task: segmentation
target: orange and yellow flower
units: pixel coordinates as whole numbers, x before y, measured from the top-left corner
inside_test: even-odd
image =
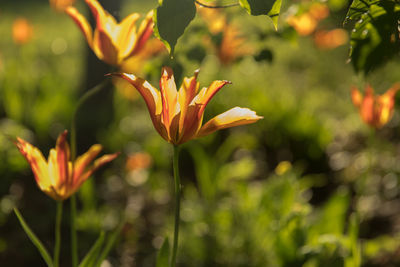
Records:
[[[27,43],[32,39],[33,35],[33,27],[29,21],[25,18],[20,17],[20,18],[15,19],[12,26],[12,34],[14,43],[19,44],[23,44]]]
[[[94,161],[92,165],[88,166],[100,152],[102,150],[102,146],[98,144],[93,145],[86,153],[79,157],[72,163],[70,160],[70,150],[66,139],[67,131],[64,131],[57,139],[55,150],[51,148],[47,162],[40,150],[21,138],[17,138],[16,144],[18,148],[30,165],[34,174],[37,183],[40,189],[55,200],[65,200],[77,191],[84,182],[100,167],[116,158],[119,153],[109,154],[105,155]]]
[[[329,9],[327,5],[319,3],[314,3],[310,6],[308,11],[299,15],[294,15],[287,18],[287,23],[295,29],[298,34],[302,36],[306,36],[312,34],[315,30],[319,22],[325,18],[329,15]]]
[[[212,133],[220,129],[253,123],[262,118],[253,111],[247,108],[235,107],[215,117],[202,126],[203,117],[205,108],[211,99],[222,87],[230,82],[222,80],[218,80],[211,83],[209,87],[205,87],[199,90],[199,82],[197,82],[198,71],[195,72],[193,77],[189,78],[185,77],[179,91],[177,90],[172,70],[168,67],[163,67],[160,82],[160,91],[155,88],[148,82],[131,74],[124,73],[114,74],[128,81],[137,89],[144,99],[146,103],[154,126],[158,133],[167,141],[175,145],[184,143],[192,139],[204,136]]]
[[[377,129],[380,128],[390,121],[393,115],[395,103],[395,96],[400,88],[400,84],[396,83],[387,91],[382,95],[374,95],[373,88],[369,85],[366,86],[365,92],[365,96],[355,87],[352,88],[351,96],[354,104],[359,110],[360,115],[363,121],[369,125]]]
[[[107,12],[103,8],[97,0],[85,0],[91,10],[96,22],[96,27],[93,34],[93,29],[83,15],[79,13],[75,7],[68,7],[65,11],[75,22],[79,27],[83,33],[89,45],[98,58],[109,64],[119,66],[123,61],[139,52],[152,34],[153,30],[152,11],[149,12],[146,17],[141,23],[137,31],[136,23],[141,16],[137,13],[133,13],[131,14],[119,23],[117,23],[116,19]]]
[[[75,2],[77,0],[49,0],[50,6],[55,10],[59,12],[63,12],[67,7],[72,6]]]

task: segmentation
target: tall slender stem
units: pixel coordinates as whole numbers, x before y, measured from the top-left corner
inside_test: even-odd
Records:
[[[76,198],[73,194],[70,198],[70,218],[71,238],[71,249],[72,265],[73,267],[77,267],[78,265],[78,247],[77,243],[76,224]]]
[[[57,203],[56,223],[55,228],[55,237],[54,256],[53,260],[54,262],[54,267],[58,267],[59,265],[59,260],[61,241],[61,227],[62,215],[63,203],[64,202],[60,201],[58,202]]]
[[[77,116],[78,112],[83,104],[94,95],[100,91],[103,87],[106,81],[104,81],[97,85],[86,92],[79,100],[76,107],[72,118],[71,125],[71,162],[75,161],[77,151],[76,130],[76,124]],[[76,198],[74,194],[70,198],[70,217],[71,239],[71,247],[72,267],[78,267],[78,248],[76,228]]]
[[[174,172],[175,194],[175,218],[173,246],[172,253],[171,263],[170,265],[171,267],[175,267],[176,263],[176,259],[178,244],[179,229],[180,215],[180,202],[181,188],[179,172],[179,147],[175,145],[174,146],[173,167]]]

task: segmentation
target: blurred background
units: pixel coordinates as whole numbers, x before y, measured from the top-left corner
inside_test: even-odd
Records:
[[[284,1],[277,32],[267,16],[250,17],[240,8],[198,11],[195,19],[178,42],[173,60],[160,44],[144,58],[132,60],[123,66],[124,71],[135,73],[157,87],[162,65],[173,67],[177,84],[199,68],[200,87],[207,86],[214,80],[223,79],[233,81],[215,96],[206,109],[205,120],[235,106],[249,107],[265,118],[255,124],[220,131],[207,137],[192,141],[182,146],[180,167],[183,190],[181,209],[181,232],[177,266],[356,266],[361,259],[362,266],[400,266],[400,199],[399,184],[400,116],[396,110],[392,120],[381,130],[374,131],[362,122],[349,97],[352,84],[362,89],[367,81],[379,93],[385,92],[399,77],[400,63],[390,62],[367,76],[356,75],[348,62],[349,44],[348,30],[341,28],[350,2],[346,0],[330,0],[316,5],[306,1]],[[104,88],[81,109],[78,116],[78,154],[84,153],[94,142],[102,144],[106,153],[121,151],[121,155],[87,181],[78,193],[78,231],[80,258],[84,256],[102,230],[112,231],[125,216],[126,222],[113,250],[102,266],[155,266],[156,254],[166,236],[173,237],[173,208],[172,147],[155,132],[143,100],[131,86],[103,75],[116,70],[99,61],[89,48],[80,31],[70,17],[51,8],[47,0],[0,1],[0,261],[2,266],[44,266],[44,262],[21,228],[11,208],[17,206],[31,227],[49,249],[53,247],[56,203],[38,189],[30,168],[11,140],[18,136],[40,148],[46,156],[61,131],[69,129],[78,98],[92,87],[106,80]],[[157,6],[157,0],[100,1],[113,16],[120,20],[132,12],[146,13]],[[70,266],[69,213],[67,200],[62,231],[61,267]],[[90,15],[84,1],[77,0],[75,5],[88,19]],[[227,21],[225,29],[218,26],[221,19]]]

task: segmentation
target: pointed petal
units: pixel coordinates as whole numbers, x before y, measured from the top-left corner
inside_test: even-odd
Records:
[[[359,108],[361,105],[363,99],[363,95],[361,93],[358,89],[359,88],[357,88],[353,86],[351,91],[351,95],[352,101],[355,107]]]
[[[164,126],[161,122],[162,105],[161,96],[160,92],[156,89],[149,83],[146,80],[139,78],[132,74],[122,73],[115,73],[111,75],[123,78],[132,84],[136,88],[143,98],[148,108],[151,119],[155,128],[158,132],[164,139],[168,140],[168,135],[166,130]]]
[[[146,16],[146,18],[142,21],[138,31],[137,34],[137,39],[135,45],[135,47],[130,56],[134,54],[137,54],[144,46],[153,33],[153,25],[154,27],[153,20],[153,11],[151,10]]]
[[[174,118],[180,111],[179,106],[177,102],[177,91],[172,69],[168,67],[163,67],[162,71],[162,75],[160,81],[160,87],[162,103],[162,115],[163,123],[168,133],[168,135],[171,139],[171,136],[176,136],[176,132],[171,132],[171,125]]]
[[[40,150],[24,140],[18,137],[15,143],[17,147],[21,153],[26,159],[30,165],[33,173],[34,173],[35,179],[39,187],[43,191],[51,187],[51,183],[49,178],[48,167],[47,163],[43,155]]]
[[[376,122],[375,107],[375,98],[374,93],[372,87],[368,85],[366,89],[364,98],[361,104],[360,111],[361,116],[365,123],[370,124],[370,125],[376,127]]]
[[[204,110],[206,106],[214,95],[224,86],[224,85],[232,83],[230,81],[222,80],[216,80],[218,81],[213,81],[208,88],[203,88],[195,98],[193,101],[198,104],[202,105],[201,109],[200,109],[198,117],[202,117]]]
[[[398,91],[400,88],[400,84],[396,84],[390,88],[386,93],[379,97],[377,102],[378,102],[379,107],[378,114],[378,127],[381,127],[387,123],[392,117],[395,104],[395,96]]]
[[[138,13],[132,13],[132,14],[125,18],[118,26],[119,33],[118,31],[117,46],[119,47],[121,59],[125,59],[132,51],[134,49],[137,38],[136,27],[136,23],[140,16]]]
[[[199,71],[200,70],[196,70],[193,77],[187,78],[185,77],[181,86],[181,87],[178,92],[178,101],[180,106],[181,112],[180,118],[179,121],[179,133],[182,134],[186,116],[189,105],[195,96],[199,87],[199,83],[197,82],[197,78]]]
[[[86,0],[86,2],[90,8],[94,17],[96,21],[96,28],[94,33],[94,37],[93,44],[92,48],[97,56],[102,60],[109,64],[116,65],[119,63],[118,54],[118,48],[116,44],[117,36],[118,32],[117,27],[117,23],[114,17],[112,16],[106,11],[103,8],[97,0]]]
[[[98,58],[104,61],[109,64],[114,65],[118,65],[119,63],[118,52],[117,48],[114,45],[109,35],[108,35],[104,32],[97,29],[96,29],[94,34],[93,49]]]
[[[86,168],[102,150],[102,146],[98,144],[96,144],[91,146],[89,150],[85,153],[77,158],[74,163],[73,168],[73,180],[71,185],[73,188],[77,184],[78,184],[80,179]]]
[[[90,25],[84,16],[78,12],[78,10],[74,7],[67,7],[65,11],[74,21],[78,26],[84,35],[90,47],[92,47],[93,38],[93,34],[92,29]]]
[[[215,117],[209,121],[201,128],[196,137],[201,137],[212,133],[218,130],[231,127],[248,124],[253,123],[264,118],[255,114],[257,113],[247,108],[235,107]]]
[[[68,164],[70,156],[69,146],[66,139],[67,134],[67,130],[66,130],[57,138],[56,147],[56,163],[57,167],[58,175],[58,179],[55,184],[62,185],[66,185],[68,186],[69,175]]]
[[[115,159],[120,153],[118,152],[113,154],[108,154],[104,155],[95,161],[93,165],[82,175],[81,176],[78,182],[75,186],[75,188],[74,192],[79,189],[80,186],[98,169],[105,164]]]

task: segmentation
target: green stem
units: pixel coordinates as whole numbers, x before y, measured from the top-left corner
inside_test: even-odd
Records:
[[[61,229],[62,215],[63,203],[64,202],[60,201],[58,202],[57,203],[56,223],[55,228],[55,237],[54,256],[53,260],[54,264],[54,267],[58,267],[59,265],[59,259],[61,243]]]
[[[179,229],[180,215],[180,202],[181,188],[179,172],[179,147],[174,145],[173,167],[174,174],[175,192],[175,217],[173,246],[172,253],[172,257],[170,266],[175,267],[176,263],[176,259],[178,244]]]
[[[84,103],[89,99],[100,91],[104,86],[107,80],[106,80],[87,91],[79,100],[76,107],[72,118],[71,125],[71,162],[75,161],[77,149],[76,132],[76,124],[78,112]],[[73,194],[70,199],[70,211],[71,243],[71,247],[72,267],[78,267],[78,248],[76,228],[76,198]]]
[[[71,238],[71,249],[72,265],[73,267],[77,267],[78,265],[78,247],[77,242],[76,223],[76,198],[73,194],[70,198],[70,218]]]

